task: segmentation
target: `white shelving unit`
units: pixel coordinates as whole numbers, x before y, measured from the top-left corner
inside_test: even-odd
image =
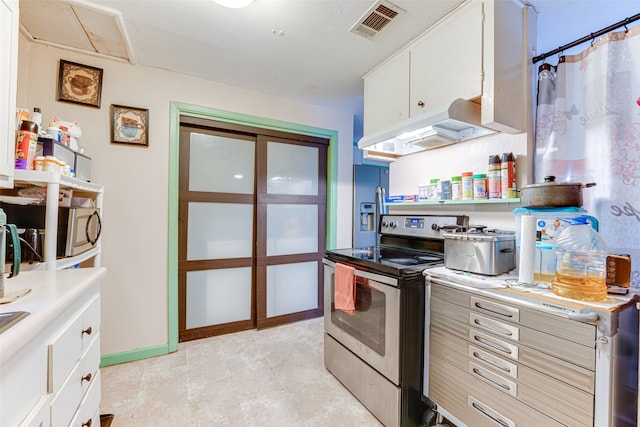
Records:
[[[95,200],[95,207],[99,209],[102,215],[103,197],[103,186],[52,172],[15,169],[14,182],[15,187],[23,187],[27,185],[46,187],[46,208],[44,254],[42,263],[34,264],[32,268],[26,266],[25,270],[57,270],[67,268],[92,258],[94,267],[100,266],[101,244],[101,237],[95,247],[76,256],[56,259],[56,254],[59,195],[60,189],[69,189],[73,191],[73,196],[87,197]]]

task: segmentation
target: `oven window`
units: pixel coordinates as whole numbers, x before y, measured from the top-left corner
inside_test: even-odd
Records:
[[[386,297],[384,293],[370,287],[366,283],[366,279],[356,277],[356,291],[355,314],[351,315],[339,310],[335,309],[332,296],[331,315],[332,323],[346,332],[379,354],[384,356],[385,352],[385,330],[386,308]],[[332,288],[332,295],[335,293]]]

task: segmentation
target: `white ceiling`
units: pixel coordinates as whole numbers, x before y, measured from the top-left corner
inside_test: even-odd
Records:
[[[361,114],[363,89],[362,75],[407,43],[464,0],[391,0],[394,4],[405,10],[373,39],[366,39],[350,32],[350,28],[374,5],[374,0],[257,0],[246,9],[227,9],[210,0],[20,0],[21,22],[24,32],[44,41],[56,40],[58,44],[84,51],[99,50],[115,57],[128,57],[131,62],[267,93],[279,95],[309,103],[350,112],[356,115]],[[590,22],[603,14],[589,14],[589,8],[597,4],[621,19],[628,16],[611,10],[613,4],[626,3],[628,9],[637,7],[634,0],[597,1],[591,0],[530,0],[538,12],[538,21],[545,18],[545,11],[549,11],[549,20],[555,19],[567,29],[578,29],[585,20],[567,18],[577,13],[587,14],[587,33],[602,28]],[[560,44],[574,39],[567,37],[560,37]],[[605,11],[605,26],[612,23]],[[553,41],[559,37],[552,32]]]
[[[407,11],[392,20],[374,39],[367,39],[348,31],[374,4],[374,0],[257,0],[245,9],[228,9],[208,0],[92,0],[88,1],[20,0],[21,23],[27,31],[39,38],[50,39],[58,32],[59,43],[66,45],[82,37],[82,26],[71,24],[78,5],[85,11],[88,4],[106,8],[107,14],[120,14],[126,36],[130,42],[132,62],[290,98],[327,107],[352,111],[352,103],[362,103],[362,75],[416,36],[464,0],[392,0],[394,4]],[[91,24],[96,29],[86,30],[90,34],[103,30],[112,35],[113,23],[98,26],[93,19],[81,18],[83,25]],[[52,22],[65,24],[52,26]]]

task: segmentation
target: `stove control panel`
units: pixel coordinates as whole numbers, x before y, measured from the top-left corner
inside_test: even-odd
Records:
[[[452,215],[448,216],[430,215],[405,215],[387,214],[381,216],[380,227],[380,234],[387,235],[406,236],[424,238],[442,238],[441,231],[451,230],[451,228],[464,227],[468,227],[468,217],[463,215]]]

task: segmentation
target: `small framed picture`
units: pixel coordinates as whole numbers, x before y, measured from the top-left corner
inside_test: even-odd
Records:
[[[68,102],[100,108],[103,70],[98,68],[67,61],[61,59],[59,67],[58,88],[58,101]]]
[[[148,109],[144,109],[118,105],[111,105],[111,142],[116,143],[129,144],[143,146],[148,146]]]

